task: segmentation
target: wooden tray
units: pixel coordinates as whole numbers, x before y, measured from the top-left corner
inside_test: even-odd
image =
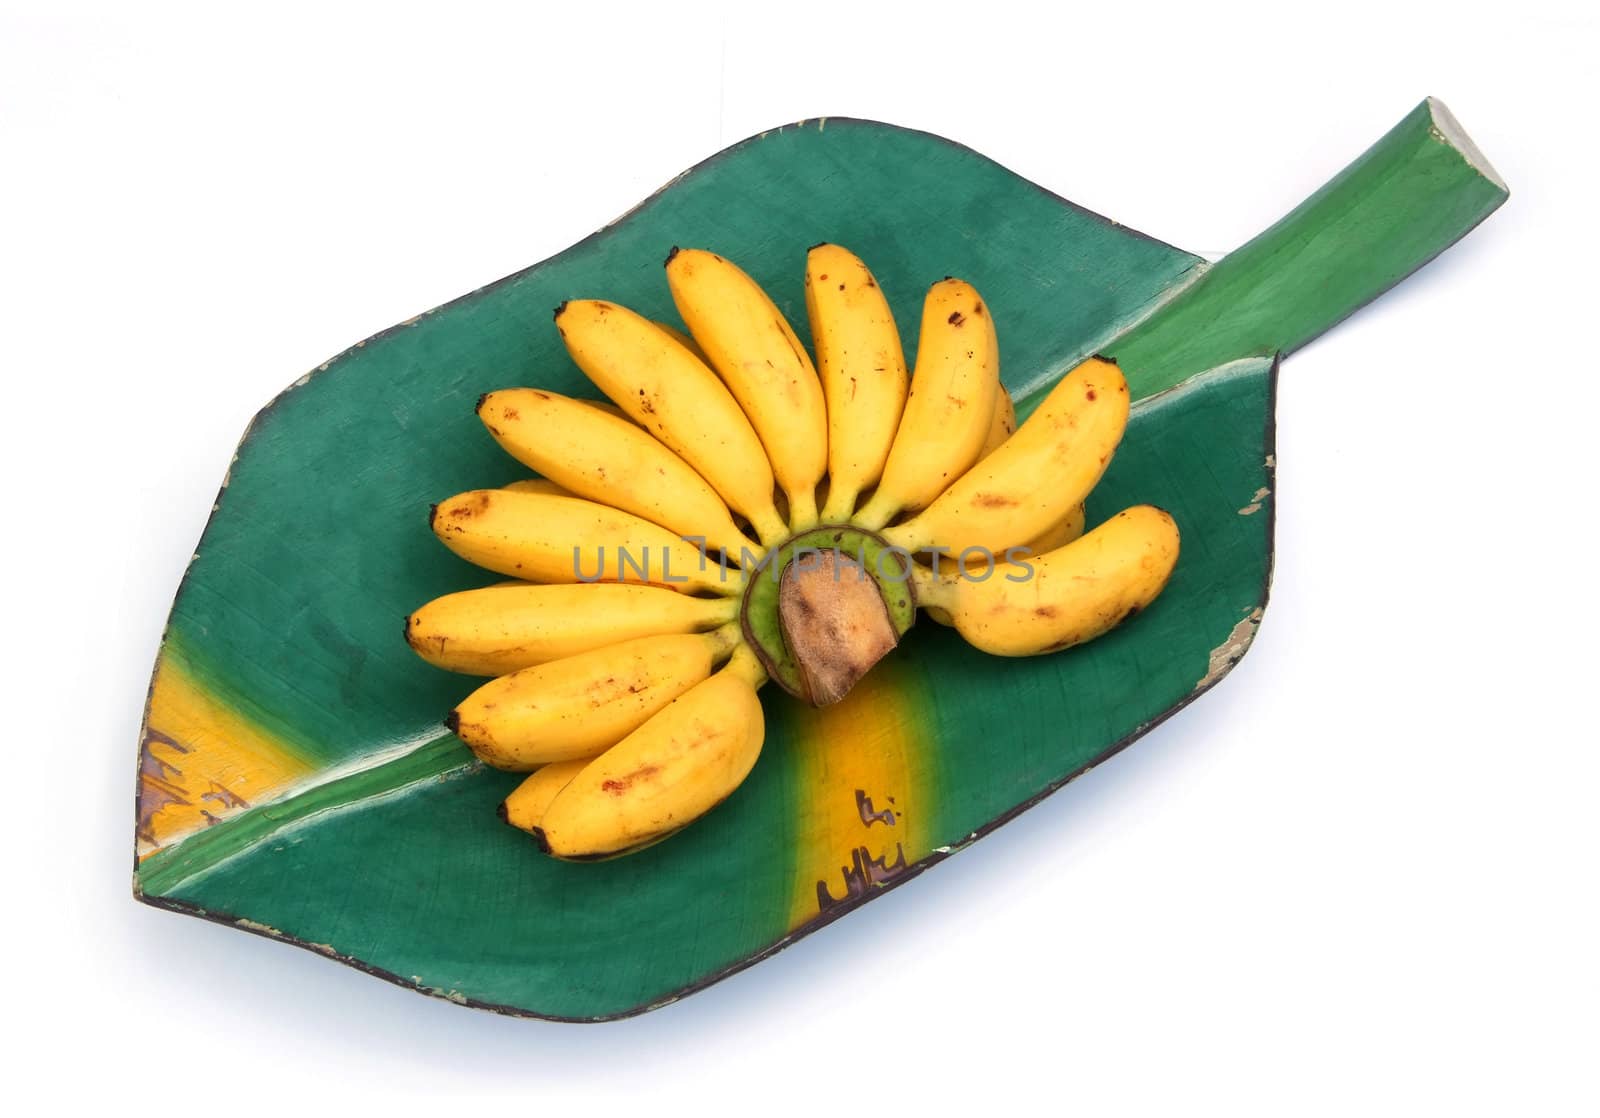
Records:
[[[1446,248],[1506,200],[1506,189],[1437,101],[1428,101],[1282,222],[1215,265],[1080,209],[959,144],[886,124],[833,118],[780,128],[737,144],[687,172],[620,220],[559,255],[359,343],[298,381],[260,412],[246,434],[174,605],[154,676],[140,753],[135,894],[140,900],[291,942],[424,992],[503,1012],[561,1019],[604,1020],[662,1005],[747,966],[946,858],[1134,740],[1214,685],[1248,649],[1266,602],[1272,560],[1273,395],[1279,360]],[[767,688],[768,742],[755,772],[731,800],[680,835],[635,857],[590,866],[554,862],[494,815],[516,777],[483,768],[439,724],[475,683],[423,665],[401,639],[401,617],[433,596],[496,580],[440,548],[425,525],[431,500],[519,476],[473,415],[480,392],[518,384],[593,395],[556,337],[550,310],[567,297],[604,297],[673,320],[660,260],[672,244],[710,246],[742,263],[800,323],[805,247],[825,239],[851,247],[873,268],[911,345],[926,284],[953,273],[978,285],[1000,328],[1004,376],[1023,416],[1057,378],[1094,351],[1116,356],[1137,400],[1124,444],[1091,501],[1089,522],[1143,501],[1171,510],[1184,532],[1183,556],[1167,593],[1136,622],[1078,650],[1020,661],[990,658],[926,621],[839,706],[815,712]]]

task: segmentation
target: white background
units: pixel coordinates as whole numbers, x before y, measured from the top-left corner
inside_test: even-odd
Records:
[[[996,2],[887,10],[815,1],[762,15],[757,4],[495,10],[466,6],[0,4],[0,444],[7,486],[4,672],[10,723],[5,858],[8,1091],[70,1090],[122,1109],[344,1109],[382,1090],[386,1111],[501,1095],[520,1113],[605,1113],[632,1097],[671,1113],[945,1114],[1057,1108],[1083,1114],[1596,1113],[1599,736],[1595,730],[1595,260],[1594,19],[1570,4],[1441,5],[1101,4],[1070,15]],[[165,613],[245,420],[287,382],[357,339],[566,247],[718,147],[782,122],[828,114],[874,117],[952,136],[1086,206],[1192,250],[1219,254],[1268,225],[1430,93],[1444,98],[1514,190],[1510,204],[1442,260],[1286,364],[1279,407],[1277,577],[1255,650],[1218,690],[1130,750],[972,849],[779,957],[677,1006],[620,1025],[573,1027],[498,1018],[418,997],[299,950],[137,905],[129,897],[130,794],[141,701]]]

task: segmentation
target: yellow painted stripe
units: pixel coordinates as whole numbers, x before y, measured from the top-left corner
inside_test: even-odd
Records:
[[[292,749],[205,690],[171,655],[163,655],[157,665],[141,751],[138,811],[138,853],[142,857],[249,806],[273,798],[310,772],[310,767]]]
[[[908,681],[889,664],[881,664],[858,683],[842,702],[820,710],[805,708],[796,745],[801,767],[795,879],[792,886],[789,926],[792,930],[818,917],[830,907],[876,888],[929,853],[926,759],[918,760],[923,737]]]

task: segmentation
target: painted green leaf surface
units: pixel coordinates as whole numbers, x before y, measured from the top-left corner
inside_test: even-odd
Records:
[[[1264,600],[1271,556],[1271,411],[1277,347],[1252,319],[1248,344],[1208,348],[1215,370],[1147,361],[1128,435],[1089,507],[1091,525],[1131,503],[1155,503],[1172,511],[1183,533],[1183,556],[1168,592],[1133,623],[1082,649],[1026,660],[991,659],[924,619],[879,668],[851,711],[824,717],[767,688],[768,743],[753,775],[730,801],[671,841],[619,862],[576,866],[547,859],[493,812],[517,778],[483,769],[441,735],[439,720],[474,684],[423,665],[400,639],[402,615],[436,595],[494,580],[440,548],[425,526],[428,503],[459,490],[504,483],[522,473],[483,432],[472,407],[481,392],[517,384],[597,396],[567,358],[549,316],[566,297],[605,297],[671,320],[661,261],[671,244],[710,246],[744,265],[797,324],[805,321],[802,286],[805,246],[828,239],[851,247],[874,269],[910,346],[926,284],[953,273],[981,289],[1000,330],[1004,377],[1024,411],[1056,378],[1206,273],[1203,261],[1075,208],[972,152],[928,135],[857,121],[783,129],[729,148],[612,226],[560,256],[361,344],[276,400],[253,425],[175,604],[162,660],[187,689],[166,715],[159,672],[141,782],[141,840],[160,846],[139,868],[143,899],[264,929],[432,992],[539,1016],[594,1018],[631,1013],[717,978],[930,864],[1127,742],[1211,683],[1244,651]],[[254,729],[240,738],[280,767],[260,800],[231,804],[180,779],[222,710]],[[881,755],[884,787],[830,786],[816,759],[827,748]],[[150,803],[199,809],[216,825],[163,844]],[[830,813],[861,813],[847,843],[816,820]],[[869,813],[893,801],[899,819],[883,825]],[[1350,308],[1322,308],[1329,323]]]

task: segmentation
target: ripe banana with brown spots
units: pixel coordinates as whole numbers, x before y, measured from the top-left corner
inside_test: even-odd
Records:
[[[908,396],[908,375],[897,326],[884,294],[863,262],[843,247],[824,243],[808,251],[805,285],[807,306],[818,372],[824,392],[828,424],[828,492],[820,519],[830,524],[849,521],[861,493],[879,482]]]
[[[598,756],[690,688],[708,677],[717,663],[732,652],[740,637],[736,624],[709,633],[650,636],[615,644],[499,677],[477,689],[451,712],[445,723],[486,764],[509,771],[530,771],[544,764]]]
[[[877,531],[899,514],[926,508],[977,461],[992,429],[999,381],[999,349],[993,321],[975,287],[952,277],[933,285],[925,298],[918,352],[905,406],[878,488],[852,520],[862,527]]]
[[[547,478],[527,478],[514,481],[500,487],[505,490],[514,492],[533,493],[557,496],[572,497],[578,496]]]
[[[557,858],[581,861],[617,858],[652,845],[698,820],[735,790],[758,760],[766,727],[757,691],[769,671],[785,690],[817,706],[841,697],[909,629],[918,605],[986,652],[1012,657],[1050,652],[1095,638],[1147,606],[1165,587],[1179,555],[1179,531],[1169,515],[1148,505],[1129,509],[1084,535],[1085,499],[1108,465],[1128,422],[1128,386],[1113,362],[1093,358],[1061,379],[1022,425],[1000,380],[998,339],[990,310],[970,283],[948,277],[925,295],[916,368],[909,378],[891,310],[865,263],[835,244],[808,252],[805,288],[816,366],[777,306],[747,273],[714,252],[673,250],[665,271],[688,335],[605,300],[574,300],[557,309],[557,324],[571,356],[613,405],[527,388],[490,392],[479,401],[479,416],[502,447],[541,476],[457,495],[435,507],[430,520],[438,537],[464,559],[527,581],[444,596],[407,618],[407,639],[431,664],[494,676],[453,708],[446,723],[487,765],[531,774],[503,803],[500,814]],[[833,572],[898,550],[937,556],[910,564],[917,600],[882,568],[852,582],[801,570],[801,552],[830,557]],[[779,558],[770,588],[743,557],[764,547]],[[690,536],[733,559],[731,572],[685,540]]]
[[[422,659],[439,668],[478,676],[498,676],[642,637],[702,632],[736,620],[739,601],[727,597],[698,598],[655,586],[621,583],[551,585],[512,582],[445,595],[422,606],[406,619],[406,640]]]
[[[501,819],[519,829],[530,832],[538,828],[551,802],[589,763],[587,758],[543,765],[525,780],[503,801],[498,810]]]
[[[802,531],[817,522],[815,491],[828,467],[828,422],[823,391],[812,362],[784,315],[755,281],[727,258],[703,250],[674,248],[666,260],[666,276],[679,313],[707,360],[728,387],[761,438],[777,482],[788,500],[790,532]]]
[[[485,569],[540,583],[606,582],[617,581],[650,583],[689,592],[736,593],[742,588],[738,577],[723,578],[718,565],[697,548],[658,525],[598,503],[577,498],[503,489],[484,489],[459,494],[435,505],[429,521],[437,537],[457,555]]]
[[[704,815],[734,791],[755,765],[764,739],[764,717],[756,689],[766,678],[751,650],[741,646],[723,669],[687,691],[610,749],[591,762],[556,795],[546,809],[535,833],[548,853],[567,860],[594,860],[631,852],[676,831]]]
[[[704,539],[710,548],[723,549],[736,558],[746,551],[757,555],[763,549],[737,529],[723,500],[695,470],[637,425],[571,398],[536,389],[520,388],[487,393],[479,400],[478,415],[492,436],[513,457],[575,495],[613,506],[669,529],[680,536]]]
[[[1081,502],[1071,509],[1062,519],[1039,535],[1025,542],[1022,546],[1028,554],[1043,554],[1060,548],[1082,536],[1086,526],[1086,505]]]
[[[583,373],[632,419],[695,469],[733,510],[745,517],[768,546],[782,539],[788,531],[774,504],[774,472],[759,437],[730,391],[703,361],[659,325],[616,303],[597,300],[571,300],[556,310],[556,324],[569,352]]]
[[[1020,545],[1027,554],[1040,554],[1063,546],[1082,535],[1086,519],[1086,505],[1082,501],[1069,510],[1065,516],[1038,535]],[[1006,442],[1017,429],[1015,404],[1008,390],[1000,384],[989,434],[979,458],[980,463]],[[938,553],[933,554],[931,565],[938,573],[949,573],[958,570],[963,551],[975,545],[969,543],[961,547],[941,545]],[[978,544],[985,555],[968,557],[975,567],[974,573],[981,573],[990,556],[1002,554],[1008,545]],[[929,618],[942,625],[951,626],[951,619],[945,611],[935,606],[924,606],[924,611]]]
[[[916,516],[881,533],[888,542],[913,552],[939,544],[955,552],[981,546],[997,553],[1043,534],[1081,504],[1102,476],[1125,429],[1130,409],[1127,382],[1114,362],[1092,357],[1060,380],[1024,424]]]
[[[998,449],[1015,431],[1018,426],[1014,401],[1007,389],[1002,384],[997,387],[995,406],[991,421],[990,429],[979,457],[979,462]]]
[[[676,326],[656,319],[655,324],[676,340],[703,362],[707,360],[705,354],[693,337]]]
[[[1086,504],[1080,503],[1070,510],[1067,515],[1040,535],[1026,542],[1010,552],[1014,558],[1025,558],[1050,552],[1062,547],[1083,535],[1086,524]],[[1007,554],[988,548],[980,548],[981,554],[967,554],[963,558],[963,551],[956,550],[937,556],[931,565],[938,574],[949,574],[963,572],[976,577],[984,577],[992,562],[997,562]],[[920,602],[923,612],[938,624],[949,626],[953,624],[949,614],[937,606]]]
[[[965,640],[981,650],[1000,656],[1025,656],[1061,650],[1100,636],[1150,604],[1165,587],[1179,555],[1179,532],[1170,514],[1152,506],[1137,506],[1124,511],[1065,547],[1014,563],[1000,562],[986,578],[934,573],[921,566],[913,567],[919,601],[945,611]]]

